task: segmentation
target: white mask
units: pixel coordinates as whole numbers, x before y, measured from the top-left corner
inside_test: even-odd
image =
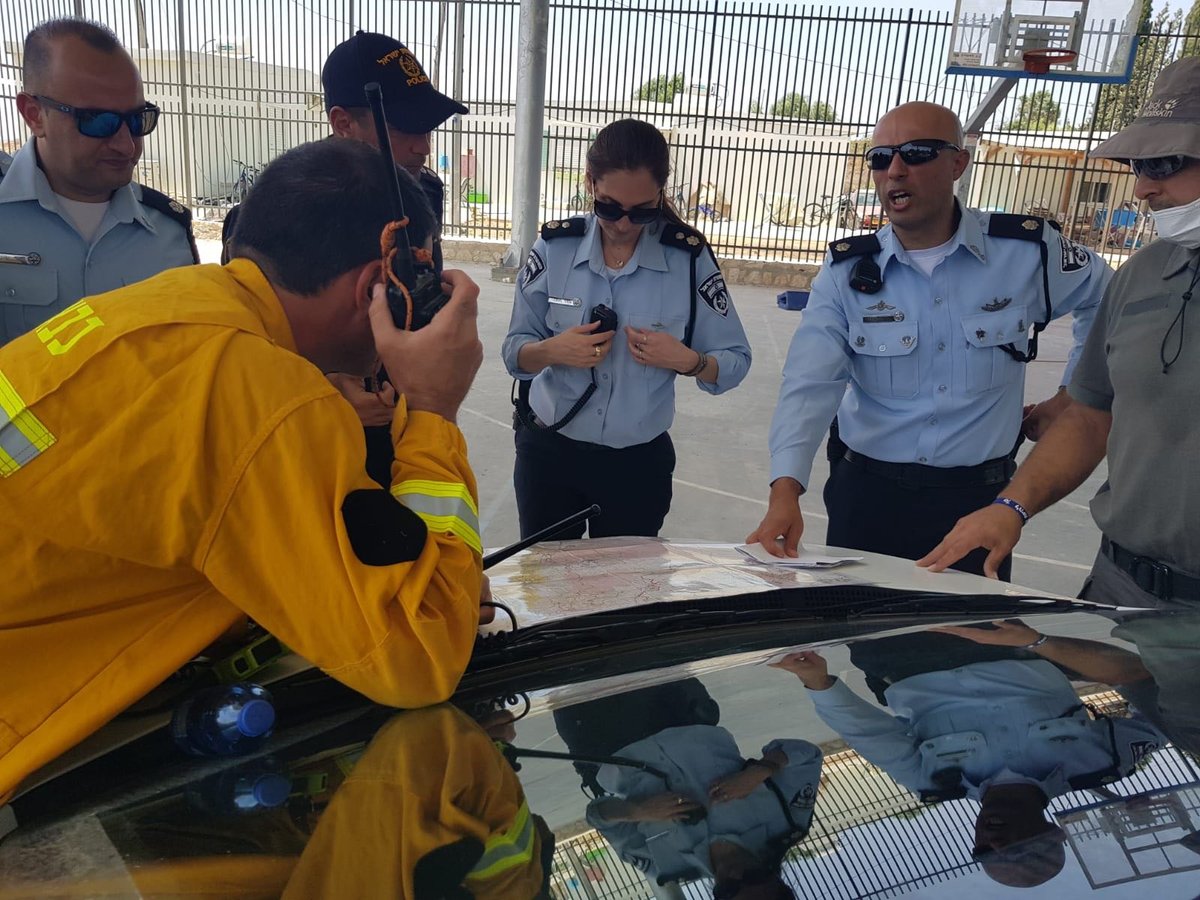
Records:
[[[1161,238],[1180,244],[1190,250],[1200,249],[1200,197],[1190,203],[1161,210],[1151,210],[1157,232]]]

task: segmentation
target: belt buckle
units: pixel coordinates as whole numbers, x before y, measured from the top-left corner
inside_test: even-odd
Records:
[[[1141,589],[1162,599],[1167,599],[1173,596],[1172,589],[1172,571],[1170,567],[1156,560],[1141,556],[1137,556],[1132,560],[1131,573],[1135,582]]]

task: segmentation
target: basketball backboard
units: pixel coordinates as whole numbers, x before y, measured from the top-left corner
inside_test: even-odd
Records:
[[[1004,77],[1029,77],[1097,83],[1121,83],[1129,80],[1136,46],[1136,31],[1140,2],[1127,0],[957,0],[948,56],[947,73]]]

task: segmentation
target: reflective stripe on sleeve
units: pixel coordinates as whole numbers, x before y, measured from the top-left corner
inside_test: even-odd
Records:
[[[484,854],[476,865],[466,877],[470,880],[480,880],[492,878],[516,866],[529,863],[532,858],[534,849],[534,828],[527,803],[523,801],[511,826],[505,831],[487,841]]]
[[[0,372],[0,477],[8,477],[37,456],[55,442],[55,438],[27,407],[9,380]]]
[[[482,554],[482,543],[479,533],[478,509],[465,484],[424,480],[408,480],[392,486],[391,491],[394,497],[419,516],[432,531],[452,533],[460,538],[477,553]]]

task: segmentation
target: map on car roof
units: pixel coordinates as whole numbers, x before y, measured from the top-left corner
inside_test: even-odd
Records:
[[[688,601],[791,588],[883,584],[896,588],[961,593],[1000,593],[1010,586],[957,572],[935,574],[916,569],[910,561],[863,553],[863,563],[848,564],[835,570],[778,568],[749,561],[733,544],[671,541],[648,538],[606,538],[591,540],[540,543],[489,570],[494,599],[512,608],[519,627],[606,610],[636,607],[654,603]],[[502,615],[492,630],[505,630],[510,626]],[[808,549],[820,553],[840,551],[814,545]]]

